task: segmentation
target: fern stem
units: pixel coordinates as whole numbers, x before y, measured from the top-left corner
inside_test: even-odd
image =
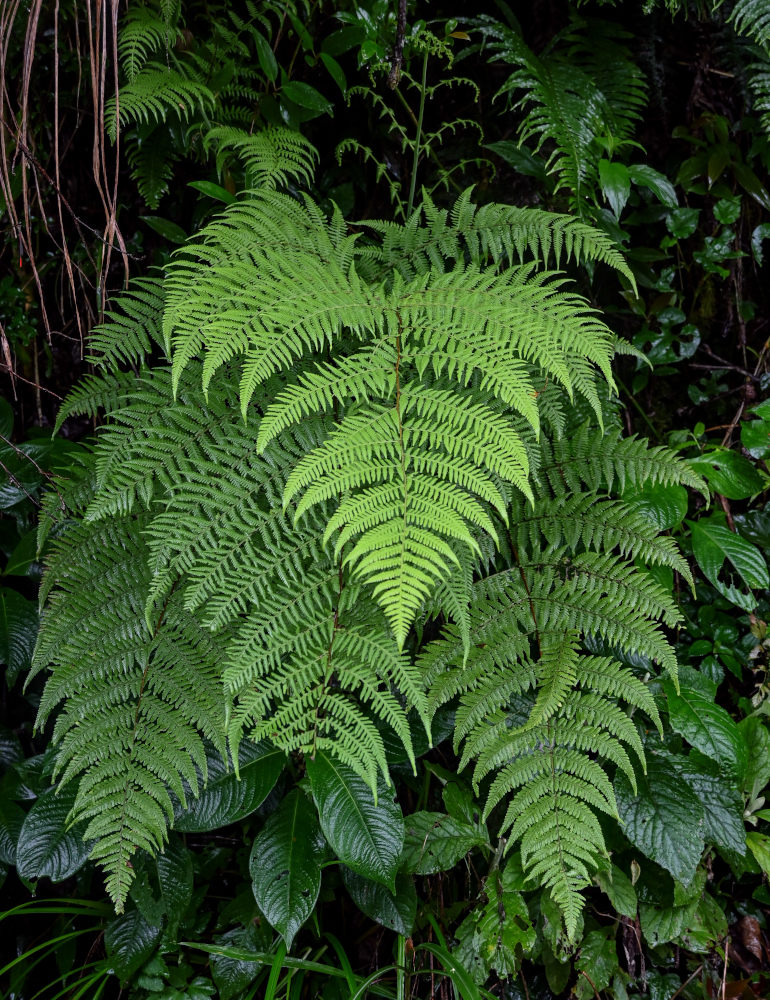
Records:
[[[408,203],[407,216],[411,216],[414,205],[418,164],[420,152],[426,93],[428,53],[426,48],[423,59],[420,95],[420,104],[417,125],[417,130],[414,148],[413,162]]]

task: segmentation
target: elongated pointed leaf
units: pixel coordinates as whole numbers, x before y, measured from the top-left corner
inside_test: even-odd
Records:
[[[381,784],[376,804],[369,787],[353,770],[324,752],[316,752],[315,759],[307,760],[307,771],[324,834],[341,862],[359,874],[395,890],[395,877],[399,864],[404,843],[404,819],[400,808],[393,800],[391,791]]]
[[[321,883],[321,870],[318,858],[319,832],[316,812],[312,805],[300,791],[294,790],[285,798],[276,812],[271,815],[253,845],[249,865],[255,899],[270,924],[284,937],[287,949],[290,948],[296,933],[311,913],[317,900]]]

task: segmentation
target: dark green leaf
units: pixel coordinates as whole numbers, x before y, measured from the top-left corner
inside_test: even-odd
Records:
[[[714,699],[700,690],[683,686],[677,694],[672,681],[666,681],[664,686],[667,698],[670,724],[674,730],[685,738],[692,747],[728,768],[736,775],[744,771],[746,763],[745,745],[736,724],[725,710],[714,703]]]
[[[672,210],[667,217],[666,224],[669,231],[675,238],[680,239],[686,238],[692,235],[697,228],[699,217],[699,210],[695,208],[687,208],[683,207]]]
[[[179,837],[171,836],[162,854],[158,855],[156,861],[158,880],[169,925],[174,934],[191,901],[193,890],[193,866],[191,854]]]
[[[115,973],[122,982],[126,982],[140,969],[155,950],[161,936],[162,928],[148,923],[138,910],[133,910],[110,922],[105,931],[104,941],[108,959]]]
[[[741,721],[738,726],[741,735],[746,746],[747,765],[743,777],[743,789],[752,795],[757,795],[770,781],[770,732],[762,719],[756,716],[751,716]]]
[[[320,92],[310,85],[297,81],[290,81],[283,86],[282,95],[299,106],[320,114],[332,111],[332,105]]]
[[[738,590],[734,585],[723,583],[718,577],[726,560],[748,588],[766,588],[770,583],[767,565],[760,551],[750,543],[724,526],[713,521],[702,520],[696,523],[688,522],[692,532],[693,553],[699,566],[708,580],[721,594],[746,611],[751,611],[756,605],[755,598]]]
[[[363,877],[343,866],[342,873],[345,886],[359,910],[371,919],[397,933],[406,936],[411,935],[417,908],[417,897],[412,876],[402,872],[396,876],[395,894],[384,886]]]
[[[628,167],[630,179],[635,185],[648,188],[665,207],[675,208],[678,203],[675,188],[665,175],[644,164],[635,164]]]
[[[586,974],[578,977],[575,987],[574,995],[580,1000],[594,1000],[597,991],[601,992],[607,989],[619,967],[615,939],[616,929],[613,925],[588,932],[581,943],[579,956],[575,967]]]
[[[158,216],[148,215],[141,217],[144,222],[164,239],[174,244],[180,245],[185,243],[188,237],[184,230],[177,224],[172,221]]]
[[[221,954],[212,954],[210,960],[212,976],[217,987],[219,1000],[231,1000],[245,991],[247,987],[254,985],[259,975],[266,968],[261,962],[229,957]],[[216,938],[216,944],[226,946],[230,945],[242,950],[256,952],[262,951],[265,945],[270,943],[259,940],[257,928],[252,926],[247,928],[236,928]]]
[[[741,424],[741,445],[756,459],[764,459],[770,457],[770,421],[766,420],[746,422]]]
[[[706,841],[741,856],[745,855],[745,831],[743,819],[743,800],[737,785],[735,776],[725,776],[716,763],[700,753],[693,751],[681,763],[677,761],[678,768],[683,778],[699,798],[704,811],[704,834]]]
[[[37,529],[32,529],[24,534],[9,558],[4,571],[4,575],[9,576],[14,575],[25,576],[37,557]]]
[[[623,499],[635,510],[645,515],[656,527],[660,532],[679,526],[686,516],[688,508],[688,498],[686,488],[676,484],[659,484],[647,485],[640,489],[635,489],[624,492]]]
[[[474,847],[483,845],[486,841],[480,834],[478,828],[463,822],[450,815],[437,812],[419,812],[406,817],[406,835],[402,865],[405,870],[419,874],[432,874],[450,869]]]
[[[321,51],[320,58],[330,75],[341,91],[343,95],[347,93],[347,81],[343,70],[339,63],[329,53]]]
[[[601,159],[598,163],[600,184],[603,192],[616,217],[619,217],[628,200],[631,187],[631,179],[628,168],[620,163]]]
[[[632,918],[636,917],[638,904],[636,891],[630,879],[616,865],[611,865],[608,870],[598,872],[594,879],[603,892],[607,895],[613,907],[619,914]]]
[[[257,49],[257,56],[260,67],[269,81],[272,83],[277,79],[278,73],[278,66],[276,58],[268,41],[258,32],[253,30],[252,33]]]
[[[517,172],[523,175],[534,177],[541,183],[545,183],[547,174],[544,160],[534,155],[527,149],[510,140],[502,140],[485,146],[495,153]]]
[[[734,520],[735,526],[741,537],[763,549],[770,550],[770,503],[762,509],[752,509],[743,514],[735,515]]]
[[[32,806],[20,831],[17,847],[17,868],[20,876],[33,881],[45,876],[54,882],[60,882],[74,874],[86,863],[92,845],[83,841],[84,823],[67,829],[67,820],[75,800],[76,786],[71,782],[57,795],[55,789],[51,788],[44,792]]]
[[[351,769],[324,752],[317,752],[314,759],[307,759],[307,772],[318,811],[323,832],[341,862],[359,874],[395,890],[395,876],[398,869],[404,842],[404,819],[400,808],[393,800],[393,791],[380,783],[377,803],[373,798],[372,791],[363,779]]]
[[[188,186],[211,198],[226,204],[231,204],[237,200],[234,194],[233,194],[220,185],[209,181],[202,180],[189,182]]]
[[[770,211],[770,194],[752,169],[745,164],[739,163],[733,165],[733,171],[737,180],[743,189],[759,204],[767,211]]]
[[[7,665],[6,678],[9,687],[13,686],[19,675],[29,670],[39,627],[39,617],[36,602],[30,601],[11,588],[0,588],[0,661]]]
[[[0,862],[10,865],[15,865],[17,841],[25,819],[25,814],[19,805],[12,801],[0,797]]]
[[[295,789],[283,801],[276,812],[269,817],[252,847],[249,866],[255,898],[261,910],[271,925],[281,933],[289,950],[296,933],[312,912],[319,894],[321,882],[321,870],[318,858],[319,840],[318,823],[314,808],[300,791]]]
[[[745,499],[761,491],[765,484],[764,479],[747,459],[736,452],[725,449],[719,449],[688,460],[689,465],[707,480],[712,491],[731,499]]]
[[[173,829],[182,832],[202,832],[216,829],[238,821],[254,812],[274,787],[285,765],[286,759],[285,754],[266,742],[258,744],[244,742],[239,751],[239,781],[232,766],[227,770],[218,752],[213,748],[207,753],[208,781],[199,798],[189,802],[189,808],[184,811],[179,807]]]
[[[615,783],[619,815],[626,837],[648,857],[666,869],[679,881],[688,884],[693,878],[704,847],[705,823],[703,808],[697,796],[683,780],[677,769],[665,760],[649,755],[647,775],[640,776],[636,795],[625,775],[619,771]]]
[[[500,977],[509,977],[517,972],[522,954],[531,951],[535,944],[536,936],[525,900],[518,890],[518,874],[514,868],[510,876],[506,870],[497,869],[489,874],[484,884],[484,894],[463,922],[457,932],[458,942],[457,955],[478,984],[483,984],[495,969]]]

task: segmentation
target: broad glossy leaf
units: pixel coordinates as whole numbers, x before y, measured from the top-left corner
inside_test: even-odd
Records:
[[[746,458],[734,451],[720,448],[714,451],[687,460],[690,466],[707,480],[712,491],[721,494],[729,499],[745,499],[762,490],[766,481]]]
[[[250,36],[254,39],[257,51],[257,56],[260,67],[268,80],[272,83],[277,79],[278,73],[278,64],[270,44],[264,36],[252,27]]]
[[[628,168],[623,164],[602,159],[598,163],[600,184],[602,191],[610,205],[615,216],[619,217],[628,200],[631,187],[631,179]]]
[[[10,865],[15,865],[17,843],[25,818],[25,813],[16,802],[0,798],[0,862]]]
[[[727,712],[702,690],[682,686],[678,694],[670,680],[664,683],[671,727],[704,755],[731,769],[734,774],[744,773],[746,764],[746,747],[736,724]]]
[[[432,874],[450,869],[474,847],[485,843],[485,839],[480,836],[478,828],[447,814],[436,812],[417,812],[405,818],[406,833],[402,865],[405,870],[419,874]]]
[[[302,793],[295,788],[282,802],[278,809],[268,819],[252,847],[249,865],[255,899],[270,924],[282,934],[288,950],[298,930],[313,911],[321,887],[321,868],[319,862],[319,831],[315,809]]]
[[[734,518],[735,526],[741,537],[765,550],[770,550],[770,504],[766,504],[763,509],[752,509],[743,514],[737,514]]]
[[[172,835],[163,852],[156,857],[158,880],[170,928],[175,930],[191,902],[193,890],[193,867],[191,854],[180,838]]]
[[[188,234],[177,224],[172,221],[162,217],[153,215],[140,216],[144,222],[164,239],[171,243],[179,245],[184,244],[188,238]]]
[[[236,196],[220,185],[209,181],[202,180],[189,182],[188,186],[213,199],[227,204],[231,204],[237,200]]]
[[[105,931],[104,941],[108,959],[118,978],[124,982],[128,980],[140,969],[153,953],[160,940],[162,928],[148,923],[138,910],[133,910],[110,922]]]
[[[29,670],[39,627],[39,616],[36,602],[27,600],[15,590],[8,588],[0,588],[0,662],[5,663],[7,667],[6,676],[9,687],[13,686],[18,676]]]
[[[770,420],[758,420],[741,423],[741,445],[756,459],[764,459],[770,457]]]
[[[70,782],[57,796],[55,789],[51,788],[46,791],[34,802],[21,828],[17,845],[17,869],[20,876],[34,881],[44,876],[55,882],[60,882],[74,874],[86,863],[92,845],[83,841],[82,836],[86,824],[80,824],[68,829],[67,820],[76,796],[76,785]]]
[[[4,726],[0,726],[0,768],[5,768],[12,764],[23,760],[24,754],[21,743],[16,734],[10,729]]]
[[[705,823],[703,807],[696,794],[683,779],[675,767],[665,760],[649,754],[647,774],[638,777],[638,790],[635,794],[626,776],[620,771],[615,780],[615,789],[620,819],[625,836],[648,857],[666,869],[679,881],[688,884],[693,878],[704,847]]]
[[[723,583],[718,577],[726,560],[748,588],[766,588],[770,583],[767,565],[760,551],[753,545],[723,525],[709,521],[703,520],[699,522],[688,522],[692,532],[693,553],[702,571],[712,585],[733,603],[747,611],[751,611],[756,605],[755,598],[738,590],[734,585]]]
[[[307,759],[307,772],[318,811],[323,832],[339,860],[358,874],[387,886],[393,891],[404,842],[404,821],[401,809],[393,800],[393,791],[380,782],[377,803],[373,798],[371,789],[353,770],[324,752],[318,751],[313,759]]]
[[[665,207],[674,208],[679,204],[674,186],[665,175],[645,164],[633,164],[628,169],[631,180],[635,185],[648,188]]]
[[[303,108],[313,111],[319,114],[326,112],[331,112],[332,104],[315,88],[308,84],[297,81],[291,81],[283,86],[282,93],[287,99]]]
[[[704,811],[704,835],[707,842],[736,853],[741,856],[745,855],[745,829],[743,819],[743,799],[738,788],[736,775],[723,775],[717,763],[693,750],[678,768],[683,778],[699,798]]]
[[[342,865],[342,875],[345,886],[358,909],[371,919],[397,933],[406,936],[410,936],[416,916],[417,900],[413,877],[403,872],[397,874],[396,879],[395,894],[380,883],[368,880]]]
[[[244,742],[239,749],[239,769],[240,779],[236,776],[232,765],[227,770],[218,752],[212,748],[207,755],[208,781],[199,798],[188,800],[189,807],[186,811],[179,807],[173,829],[182,832],[202,832],[216,829],[238,821],[254,812],[274,787],[285,765],[286,755],[266,742],[258,744]]]
[[[658,484],[648,485],[643,488],[624,491],[623,500],[635,510],[645,515],[661,532],[680,525],[687,514],[688,506],[688,498],[686,488],[677,484]]]

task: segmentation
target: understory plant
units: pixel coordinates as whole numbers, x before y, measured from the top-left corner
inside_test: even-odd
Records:
[[[55,715],[56,775],[62,788],[77,787],[70,820],[81,823],[119,913],[133,881],[135,852],[162,852],[170,829],[206,785],[208,745],[238,772],[245,746],[256,746],[276,780],[288,757],[307,772],[308,782],[283,809],[303,810],[302,829],[320,828],[331,849],[355,872],[393,890],[402,863],[403,821],[393,799],[386,747],[396,745],[414,769],[418,730],[429,745],[438,713],[453,718],[453,744],[495,824],[503,855],[520,848],[525,876],[549,890],[574,936],[585,888],[607,850],[599,816],[618,817],[611,777],[619,769],[634,789],[646,758],[634,711],[661,727],[655,700],[624,660],[638,654],[677,684],[676,658],[665,631],[680,619],[670,595],[636,560],[691,576],[675,545],[623,494],[658,484],[703,488],[700,478],[670,452],[621,435],[611,400],[613,356],[619,344],[598,314],[549,265],[597,261],[632,279],[608,237],[567,216],[494,204],[476,208],[469,190],[448,212],[426,200],[404,225],[368,220],[353,233],[337,210],[327,217],[310,198],[277,189],[292,167],[286,168],[228,209],[179,252],[162,279],[146,280],[127,293],[91,341],[99,372],[74,392],[60,414],[106,412],[91,454],[47,497],[39,541],[52,540],[41,592],[45,610],[32,673],[49,669],[37,725]],[[319,891],[319,877],[282,930],[288,945]],[[281,893],[286,871],[268,862],[259,902]],[[368,839],[354,839],[363,817]]]

